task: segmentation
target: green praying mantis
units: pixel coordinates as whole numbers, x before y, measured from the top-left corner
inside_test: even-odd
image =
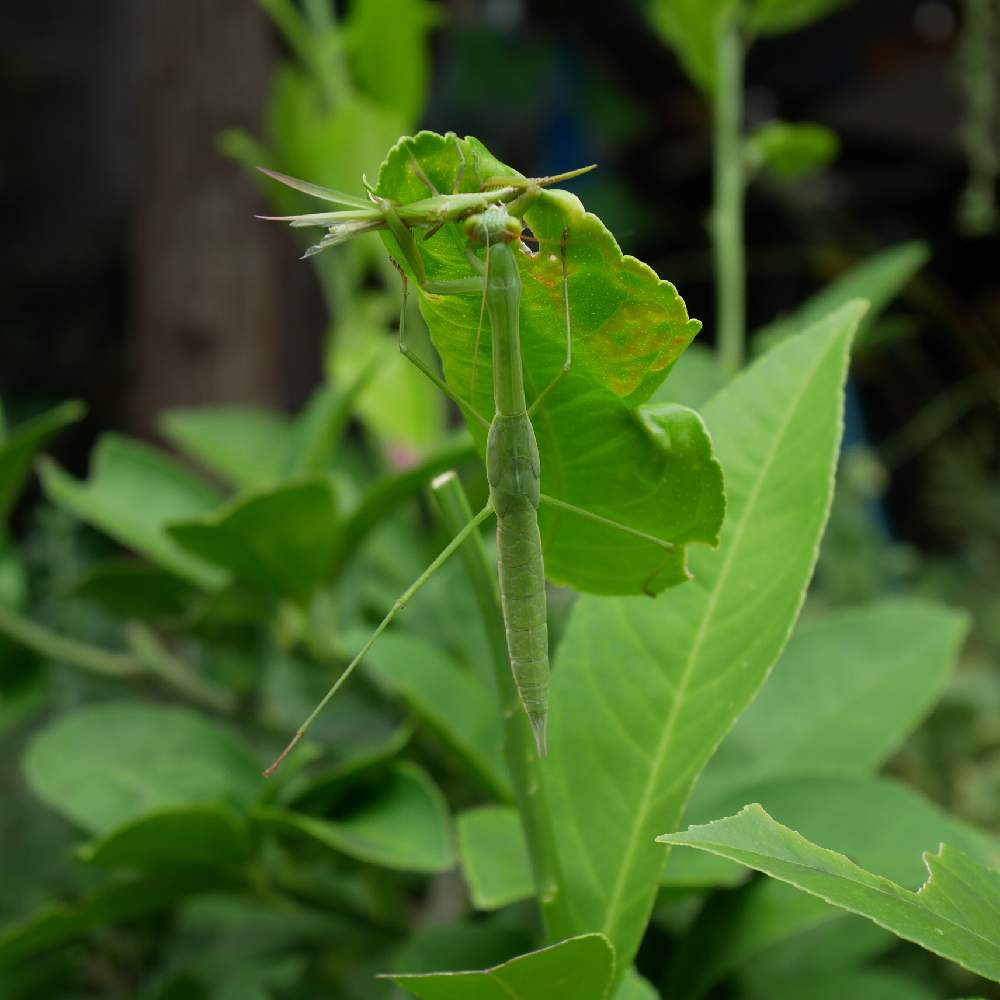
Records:
[[[559,243],[561,298],[565,336],[564,360],[553,378],[528,402],[521,339],[522,263],[534,253],[526,242],[524,215],[548,187],[588,172],[592,166],[542,178],[500,176],[479,180],[479,191],[461,192],[467,164],[460,142],[455,138],[456,166],[452,193],[442,195],[411,155],[413,172],[429,192],[426,198],[400,203],[380,196],[369,186],[366,200],[267,170],[262,171],[287,186],[340,207],[335,211],[263,218],[288,222],[294,227],[315,226],[327,229],[321,240],[305,252],[307,257],[367,231],[386,230],[394,237],[406,269],[393,259],[403,281],[399,350],[444,392],[470,421],[486,431],[485,465],[489,489],[489,501],[457,534],[395,603],[265,774],[273,773],[348,679],[379,636],[426,581],[462,546],[467,537],[491,516],[496,515],[498,580],[511,671],[540,756],[546,755],[549,665],[543,545],[538,522],[539,508],[544,505],[658,547],[668,559],[676,543],[542,492],[540,456],[533,422],[573,365],[573,340],[567,262],[568,230],[563,229]],[[489,316],[494,413],[487,416],[409,348],[406,337],[407,269],[424,297],[478,296],[478,325],[468,333],[473,353],[473,389],[485,316]],[[422,231],[428,243],[449,224],[461,225],[468,275],[440,280],[428,276],[415,231]],[[652,565],[650,580],[662,569],[662,562]]]

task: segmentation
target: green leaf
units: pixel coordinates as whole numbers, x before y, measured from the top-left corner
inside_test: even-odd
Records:
[[[439,925],[426,925],[415,929],[388,962],[394,974],[431,973],[444,969],[478,968],[497,965],[530,949],[533,943],[530,931],[524,926],[495,919]],[[383,968],[387,960],[383,959]]]
[[[1000,982],[1000,875],[945,844],[935,853],[924,852],[923,861],[929,877],[916,893],[883,877],[871,874],[841,854],[817,846],[793,830],[774,821],[759,804],[746,806],[739,814],[679,833],[660,836],[658,842],[693,847],[723,856],[791,884],[830,903],[872,920],[894,933],[987,978]]]
[[[748,136],[746,142],[748,158],[752,167],[765,167],[781,178],[793,179],[805,176],[830,164],[836,157],[839,151],[839,140],[835,132],[824,126],[810,123],[791,123],[775,120],[764,123]]]
[[[798,333],[853,299],[866,299],[870,306],[859,328],[857,341],[859,345],[878,316],[899,293],[930,257],[929,246],[922,242],[914,241],[889,248],[871,256],[849,269],[792,312],[755,331],[753,340],[755,352],[760,353],[787,336]]]
[[[852,0],[755,0],[749,19],[749,26],[752,31],[765,35],[780,34],[800,29],[826,16],[838,8],[846,5]]]
[[[334,494],[330,482],[324,478],[262,489],[252,494],[241,496],[223,508],[197,518],[171,523],[167,529],[171,538],[191,554],[226,571],[231,577],[245,584],[304,603],[330,574],[340,526]]]
[[[660,1000],[660,994],[648,981],[637,973],[634,968],[629,968],[626,973],[622,982],[614,996],[614,1000]]]
[[[730,506],[718,553],[699,552],[692,560],[698,583],[659,601],[579,599],[556,660],[552,683],[549,756],[542,771],[556,826],[567,899],[575,930],[600,930],[609,936],[622,963],[631,962],[651,911],[663,860],[652,840],[660,828],[679,822],[692,785],[712,752],[757,691],[783,648],[800,607],[829,509],[838,446],[849,345],[862,308],[852,304],[798,338],[787,341],[742,373],[704,409],[726,472]]]
[[[426,35],[439,19],[437,7],[423,0],[361,0],[351,5],[350,14],[344,25],[353,76],[361,88],[379,103],[397,111],[406,127],[414,127],[423,113],[426,101],[429,73],[429,64]]]
[[[561,238],[568,231],[567,264],[573,352],[572,367],[533,419],[541,458],[541,492],[675,544],[666,559],[661,547],[569,513],[543,506],[539,518],[548,577],[581,589],[607,593],[655,592],[686,580],[686,546],[693,542],[715,545],[724,509],[721,475],[700,417],[680,406],[646,404],[698,329],[674,287],[637,259],[624,256],[608,230],[569,192],[545,191],[525,214],[526,221],[542,244],[541,253],[519,257],[522,286],[520,325],[525,387],[530,401],[560,372],[566,351]],[[379,172],[378,193],[406,204],[429,194],[418,175],[417,164],[439,190],[452,191],[460,167],[459,142],[465,159],[463,190],[479,191],[478,177],[519,176],[491,156],[478,141],[425,132],[396,144]],[[450,386],[485,414],[493,414],[490,331],[483,329],[477,358],[473,352],[480,312],[480,295],[421,295],[421,307]],[[468,277],[471,272],[460,225],[450,224],[418,246],[430,280]],[[478,423],[469,423],[481,454],[485,453],[485,431]],[[384,237],[391,253],[402,259],[391,235]]]
[[[410,706],[469,767],[490,792],[507,800],[510,796],[510,785],[502,755],[502,737],[494,693],[484,687],[475,674],[458,666],[440,647],[423,639],[397,632],[384,634],[365,659],[364,669],[384,691],[403,697]],[[359,648],[368,636],[350,637],[350,644]]]
[[[481,910],[493,910],[533,896],[535,891],[528,853],[519,815],[513,807],[493,805],[468,810],[457,817],[458,849],[463,873],[474,905]]]
[[[810,1000],[842,1000],[848,996],[853,1000],[940,1000],[941,993],[926,985],[922,981],[901,973],[888,970],[872,969],[825,977],[818,980],[813,977],[769,984],[768,1000],[799,1000],[807,995]]]
[[[29,474],[34,457],[57,433],[67,426],[80,420],[86,412],[83,404],[77,401],[70,401],[62,404],[24,423],[4,434],[0,426],[0,527],[5,522],[19,495]]]
[[[152,873],[157,871],[195,868],[217,870],[236,867],[246,862],[250,854],[250,846],[246,824],[233,810],[221,804],[199,804],[158,809],[145,814],[114,829],[105,836],[79,849],[78,856],[82,861],[108,868],[122,867]]]
[[[204,588],[218,588],[225,582],[225,574],[189,554],[172,540],[164,528],[168,522],[203,514],[218,506],[220,498],[209,486],[161,452],[149,446],[112,434],[105,434],[100,440],[93,454],[90,479],[84,483],[76,480],[50,461],[44,459],[40,467],[43,486],[50,499],[81,519],[184,579]]]
[[[281,477],[293,439],[293,425],[286,415],[273,411],[237,405],[221,405],[164,411],[157,420],[158,428],[165,439],[187,455],[237,488],[250,489],[271,485]]]
[[[731,17],[740,18],[748,33],[779,34],[799,29],[824,16],[837,7],[845,5],[850,0],[754,0],[744,5],[736,0],[648,0],[648,15],[654,28],[665,43],[674,48],[682,64],[694,82],[708,95],[712,95],[716,87],[716,51],[719,36]]]
[[[854,859],[867,870],[906,886],[918,886],[924,874],[919,859],[921,850],[944,841],[985,865],[1000,860],[1000,843],[948,815],[906,787],[892,780],[861,776],[810,776],[754,781],[732,789],[710,802],[692,802],[685,821],[695,825],[737,811],[747,801],[757,802],[772,815],[809,838]],[[841,913],[818,900],[793,892],[783,883],[761,880],[724,897],[721,905],[706,907],[693,926],[675,964],[671,984],[677,995],[698,996],[730,971],[765,949],[841,918]],[[667,870],[676,865],[683,869],[687,851],[673,851],[669,856]],[[710,943],[726,940],[722,950]]]
[[[122,617],[144,619],[181,616],[199,591],[188,582],[172,573],[150,564],[133,560],[116,559],[100,562],[88,567],[83,575],[72,585],[72,595],[97,603],[112,613]]]
[[[251,815],[262,829],[306,838],[327,848],[370,863],[397,870],[420,872],[448,871],[454,864],[447,809],[441,792],[425,772],[410,763],[400,763],[351,810],[333,819],[322,819],[275,808],[259,807]]]
[[[673,47],[683,66],[696,84],[709,94],[714,93],[716,82],[716,51],[718,38],[729,18],[737,8],[737,0],[652,0],[648,9],[651,23],[664,42]]]
[[[187,709],[119,702],[78,709],[60,717],[32,739],[23,758],[24,773],[32,790],[52,808],[88,831],[102,835],[157,808],[202,802],[223,801],[242,806],[252,801],[260,789],[260,764],[241,741],[227,729]]]
[[[571,997],[575,1000],[605,1000],[614,969],[614,952],[607,939],[600,934],[589,934],[568,939],[547,948],[520,956],[493,968],[474,972],[448,972],[417,975],[387,975],[395,982],[422,1000],[552,1000],[556,997]]]
[[[711,759],[695,791],[695,802],[704,802],[730,788],[772,776],[799,774],[864,773],[880,767],[939,699],[955,663],[969,623],[965,615],[922,600],[888,599],[862,608],[834,610],[801,622],[764,688]]]

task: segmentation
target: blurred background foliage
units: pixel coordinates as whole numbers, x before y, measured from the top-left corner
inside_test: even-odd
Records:
[[[710,239],[712,61],[702,34],[706,4],[649,0],[607,7],[555,1],[301,0],[180,0],[68,5],[45,0],[0,10],[4,46],[3,205],[6,226],[0,326],[0,846],[0,996],[272,997],[393,995],[373,972],[487,965],[530,947],[530,921],[517,905],[470,921],[448,827],[448,812],[510,794],[485,732],[450,722],[441,709],[485,658],[472,599],[456,565],[434,580],[317,729],[322,748],[262,791],[255,775],[325,688],[330,672],[442,543],[424,488],[435,472],[459,466],[473,495],[483,490],[470,444],[435,389],[395,352],[399,281],[372,235],[298,264],[303,243],[252,216],[306,211],[306,200],[252,172],[257,164],[355,192],[398,136],[422,127],[480,136],[500,158],[533,175],[599,162],[574,188],[631,252],[675,283],[706,330],[677,373],[672,397],[697,405],[719,381],[708,354],[715,327]],[[957,815],[1000,831],[1000,285],[996,278],[1000,11],[993,0],[761,1],[745,73],[748,311],[751,355],[783,335],[811,295],[872,297],[876,307],[856,351],[837,497],[807,612],[910,593],[968,609],[974,622],[961,664],[937,708],[889,766]],[[907,951],[897,963],[950,990],[954,971]],[[759,996],[769,973],[758,963],[724,995]],[[687,906],[665,899],[656,939],[670,939]],[[412,672],[444,658],[451,673],[412,685]],[[560,591],[552,599],[555,638],[573,597]],[[639,966],[659,983],[654,948]]]

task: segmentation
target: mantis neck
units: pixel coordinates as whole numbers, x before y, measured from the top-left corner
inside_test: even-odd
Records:
[[[502,416],[520,415],[526,412],[526,407],[519,333],[519,323],[521,284],[515,255],[509,244],[500,243],[490,246],[486,292],[486,304],[492,325],[492,347],[494,390],[496,413]]]

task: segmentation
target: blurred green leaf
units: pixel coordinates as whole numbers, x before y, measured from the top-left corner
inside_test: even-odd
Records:
[[[831,129],[821,125],[809,123],[790,123],[776,120],[763,123],[746,138],[747,157],[751,167],[764,167],[781,178],[794,179],[808,175],[830,164],[836,157],[839,151],[839,139]]]
[[[238,489],[251,489],[271,485],[281,477],[294,437],[293,425],[287,416],[278,412],[237,405],[221,405],[168,410],[160,414],[156,425],[166,440]]]
[[[721,472],[698,414],[666,403],[643,407],[698,330],[675,288],[635,258],[624,256],[609,231],[567,191],[544,191],[524,216],[535,237],[543,242],[542,252],[520,256],[522,286],[520,325],[525,384],[529,400],[551,382],[564,363],[566,339],[560,242],[568,231],[568,293],[572,323],[573,365],[533,420],[541,457],[542,492],[674,544],[666,558],[660,546],[547,505],[538,512],[548,577],[600,594],[656,592],[685,580],[688,543],[715,544],[724,508]],[[519,175],[495,159],[478,141],[423,132],[394,146],[380,169],[378,193],[405,204],[428,195],[417,167],[442,191],[452,191],[464,155],[463,190],[479,191],[480,178]],[[477,359],[472,349],[480,314],[480,295],[421,295],[420,304],[451,387],[485,414],[493,413],[490,332],[484,328]],[[431,281],[470,275],[461,229],[455,222],[418,246]],[[468,424],[482,454],[487,434],[478,423]],[[383,236],[392,254],[402,260],[392,236]]]
[[[653,985],[640,975],[633,967],[626,971],[623,981],[614,995],[614,1000],[660,1000],[660,994]]]
[[[34,457],[55,435],[67,426],[80,420],[86,412],[83,404],[77,401],[70,401],[62,404],[4,433],[0,428],[0,530],[7,519],[28,477]]]
[[[780,34],[800,29],[826,16],[839,8],[847,5],[852,0],[754,0],[749,17],[749,26],[752,31],[766,35]]]
[[[383,635],[365,659],[364,669],[384,691],[404,698],[413,711],[433,729],[451,750],[455,752],[490,792],[502,798],[509,798],[511,793],[502,752],[502,736],[494,692],[486,688],[472,671],[460,668],[441,648],[423,639],[397,632]],[[367,633],[350,637],[350,645],[360,647],[367,638]]]
[[[925,852],[922,857],[929,876],[918,892],[911,891],[886,878],[869,873],[843,855],[815,845],[795,831],[773,820],[760,805],[747,805],[739,814],[679,833],[660,836],[657,841],[710,851],[780,879],[836,905],[875,921],[900,936],[985,977],[1000,981],[1000,875],[945,844],[935,853]]]
[[[224,570],[229,576],[245,584],[304,603],[330,574],[333,556],[341,526],[331,483],[325,478],[277,486],[241,496],[225,507],[195,519],[172,522],[167,529],[169,536],[189,553]]]
[[[614,952],[607,939],[601,934],[589,934],[566,940],[546,948],[520,956],[493,968],[475,972],[449,972],[414,975],[389,974],[389,978],[422,1000],[455,1000],[458,996],[465,1000],[552,1000],[556,997],[571,997],[575,1000],[604,1000],[614,971]]]
[[[910,599],[887,599],[864,607],[831,611],[805,620],[798,626],[759,696],[742,716],[706,768],[696,788],[693,807],[725,789],[769,777],[799,774],[859,773],[877,770],[936,703],[953,669],[969,623],[965,615],[925,601]]]
[[[404,127],[411,128],[418,123],[426,104],[429,70],[426,33],[439,21],[439,7],[422,0],[357,0],[351,7],[345,26],[345,39],[351,59],[352,75],[363,90],[380,104],[398,112]]]
[[[872,325],[879,315],[929,259],[930,249],[926,243],[915,241],[892,247],[874,254],[849,269],[802,305],[791,312],[755,331],[752,344],[755,353],[762,353],[784,338],[800,332],[834,310],[855,299],[867,299],[869,308],[859,327],[856,347],[861,346]]]
[[[222,500],[213,489],[161,452],[147,445],[112,434],[105,434],[98,443],[92,457],[90,478],[85,482],[79,482],[49,460],[43,460],[40,469],[43,485],[50,499],[127,547],[140,553],[164,568],[201,587],[216,588],[225,583],[226,575],[216,568],[192,556],[174,542],[166,531],[167,522],[204,514],[218,506]]]
[[[324,819],[269,807],[258,807],[251,816],[261,828],[278,834],[298,836],[359,860],[396,870],[420,872],[437,872],[449,870],[454,864],[447,806],[438,788],[424,771],[412,764],[400,762],[348,812],[343,804],[337,818]]]
[[[668,600],[580,598],[557,656],[552,679],[549,756],[544,763],[545,790],[556,826],[569,909],[577,929],[602,929],[612,941],[622,964],[633,958],[654,902],[663,861],[653,842],[658,827],[679,822],[692,785],[716,746],[757,692],[784,645],[799,610],[828,512],[840,435],[849,346],[862,308],[857,304],[838,311],[814,329],[787,342],[744,371],[706,405],[705,414],[726,472],[730,507],[719,552],[692,554],[697,584],[676,590]]]
[[[260,765],[245,745],[226,728],[190,710],[131,702],[118,702],[81,708],[58,717],[31,740],[21,762],[31,789],[52,808],[90,832],[102,835],[151,811],[169,806],[218,801],[247,806],[261,790]]]
[[[250,845],[246,823],[230,808],[220,803],[163,808],[148,812],[112,830],[103,837],[80,848],[77,854],[82,861],[107,868],[125,868],[152,874],[162,870],[199,869],[227,870],[242,865],[250,857]]]
[[[461,813],[456,820],[460,863],[474,906],[481,910],[494,910],[534,895],[534,880],[519,815],[513,807],[492,805],[474,808]]]
[[[153,565],[133,560],[115,559],[90,565],[72,587],[72,595],[99,604],[108,611],[118,616],[145,619],[164,617],[176,617],[184,613],[198,590],[187,581],[170,572]]]
[[[848,996],[853,1000],[942,1000],[941,992],[922,981],[904,973],[890,970],[873,969],[854,971],[817,980],[810,976],[808,980],[794,980],[768,983],[768,1000],[800,1000],[805,995],[811,1000],[842,1000]]]
[[[737,18],[748,34],[779,34],[799,29],[821,18],[851,0],[751,0],[745,4],[737,0],[648,0],[648,16],[663,40],[674,48],[682,64],[695,83],[710,95],[714,93],[716,82],[716,48],[719,36],[731,18]]]

